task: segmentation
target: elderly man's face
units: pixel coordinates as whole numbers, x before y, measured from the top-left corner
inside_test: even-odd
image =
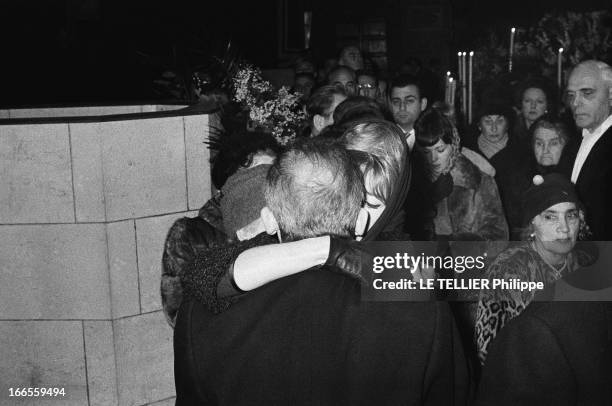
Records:
[[[338,69],[330,74],[328,82],[332,84],[342,85],[346,91],[350,95],[356,95],[356,90],[355,75],[350,70],[346,69]]]
[[[567,89],[567,101],[572,111],[577,126],[592,131],[599,127],[611,113],[610,98],[610,86],[605,83],[599,70],[593,67],[581,65],[575,68],[569,79]]]

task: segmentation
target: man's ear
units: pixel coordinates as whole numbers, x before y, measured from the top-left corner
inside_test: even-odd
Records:
[[[324,128],[325,124],[325,120],[324,116],[317,114],[315,114],[313,118],[313,124],[318,133],[319,132]]]
[[[265,205],[261,210],[260,215],[264,225],[265,231],[270,235],[274,235],[279,231],[279,227],[276,219],[270,209]]]
[[[424,111],[427,107],[428,101],[426,97],[422,97],[421,100],[421,111]]]
[[[355,229],[355,235],[357,240],[361,240],[366,232],[368,227],[369,217],[369,213],[365,208],[361,208],[359,212],[356,220]]]

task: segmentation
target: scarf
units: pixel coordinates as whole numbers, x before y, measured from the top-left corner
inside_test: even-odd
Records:
[[[453,125],[452,130],[452,135],[451,146],[452,150],[450,154],[450,157],[445,167],[441,168],[435,168],[430,164],[427,165],[429,170],[429,178],[432,183],[436,183],[441,175],[446,175],[450,173],[460,152],[460,139],[459,134],[457,129]]]
[[[508,142],[508,133],[505,133],[503,137],[496,141],[493,141],[486,137],[481,134],[478,138],[477,142],[479,148],[483,153],[488,160],[504,148],[505,148]]]

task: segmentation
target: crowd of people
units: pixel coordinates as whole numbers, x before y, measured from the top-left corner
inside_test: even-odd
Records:
[[[308,60],[296,64],[295,89],[301,91],[309,125],[295,142],[281,149],[267,133],[244,134],[218,151],[212,178],[220,193],[204,205],[198,217],[180,219],[170,228],[164,249],[161,289],[164,312],[174,331],[176,404],[456,404],[509,405],[612,404],[612,307],[607,303],[536,303],[536,292],[489,288],[466,295],[461,303],[431,300],[422,302],[378,302],[361,300],[362,287],[370,282],[368,241],[443,241],[450,253],[461,256],[461,240],[492,254],[484,277],[542,283],[548,289],[597,261],[597,248],[591,241],[612,241],[611,185],[612,172],[612,68],[601,61],[585,61],[572,68],[565,90],[565,106],[544,81],[529,78],[518,88],[515,106],[493,99],[483,101],[471,127],[452,108],[429,94],[422,76],[402,72],[388,80],[381,79],[356,47],[347,47],[320,73]],[[413,280],[435,279],[441,270],[422,267],[412,274]]]

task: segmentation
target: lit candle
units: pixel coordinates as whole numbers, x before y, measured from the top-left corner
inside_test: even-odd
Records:
[[[446,73],[446,77],[444,79],[444,103],[449,103],[450,97],[450,84],[449,80],[450,72],[447,71]]]
[[[515,31],[516,31],[515,27],[512,27],[511,30],[510,40],[509,59],[509,72],[512,72],[513,52],[514,52],[514,43]]]
[[[461,83],[462,97],[462,113],[464,114],[464,118],[467,113],[467,108],[466,87],[466,78],[467,80],[466,74],[467,70],[466,63],[466,57],[467,53],[465,51],[463,52],[462,53],[462,63],[463,79]]]
[[[463,79],[461,68],[461,58],[462,52],[460,51],[457,53],[458,57],[458,66],[457,70],[458,74],[458,80],[461,82]]]
[[[469,59],[468,82],[469,86],[468,97],[468,123],[470,123],[471,125],[472,119],[472,107],[473,103],[472,99],[473,89],[472,83],[473,73],[473,61],[474,51],[470,51],[469,55]]]
[[[557,82],[559,90],[563,89],[562,88],[562,55],[564,50],[563,48],[559,48],[558,52],[557,65]]]
[[[456,83],[451,76],[449,79],[450,85],[450,94],[449,101],[448,103],[451,108],[452,109],[454,105]]]

